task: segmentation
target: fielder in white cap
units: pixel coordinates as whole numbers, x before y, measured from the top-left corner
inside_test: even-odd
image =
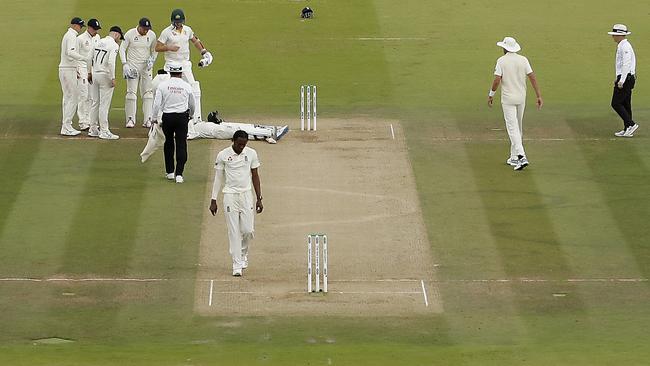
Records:
[[[634,132],[640,127],[632,119],[631,99],[636,80],[636,60],[634,51],[631,44],[625,37],[632,33],[628,31],[627,26],[622,24],[615,24],[609,34],[617,44],[615,64],[616,76],[611,105],[621,118],[624,124],[624,129],[613,134],[618,137],[633,137]]]
[[[497,42],[497,46],[502,47],[504,54],[497,61],[494,73],[495,77],[488,95],[488,106],[492,107],[493,99],[497,89],[501,84],[501,101],[506,127],[511,143],[510,156],[505,163],[512,166],[517,171],[524,169],[529,163],[523,145],[523,120],[526,98],[527,76],[535,91],[537,98],[536,105],[539,110],[543,105],[542,96],[534,73],[527,58],[516,53],[522,49],[515,39],[511,37],[505,37],[503,41]]]

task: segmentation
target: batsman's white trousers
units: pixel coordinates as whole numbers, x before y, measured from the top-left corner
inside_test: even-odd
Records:
[[[92,101],[91,114],[91,129],[95,128],[99,125],[99,132],[109,132],[108,116],[114,89],[111,84],[111,79],[107,73],[92,73],[93,82],[90,86],[90,92]]]
[[[196,123],[201,122],[201,95],[200,84],[195,79],[192,72],[192,63],[189,61],[184,61],[182,66],[183,68],[182,79],[188,83],[192,88],[193,93],[195,98],[195,111],[193,116],[192,123]]]
[[[152,117],[153,96],[152,75],[151,70],[147,70],[147,63],[137,64],[129,64],[130,66],[138,70],[138,78],[134,79],[126,79],[126,91],[125,104],[126,122],[129,118],[136,122],[137,102],[137,97],[138,83],[140,86],[140,95],[142,99],[143,117],[143,122],[151,121]]]
[[[74,116],[77,108],[78,99],[77,76],[77,72],[76,68],[73,67],[69,68],[59,68],[59,77],[63,94],[62,103],[62,127],[61,132],[71,131],[73,129],[72,122]]]
[[[89,83],[87,77],[88,73],[85,67],[81,68],[81,67],[76,69],[79,76],[77,80],[78,96],[78,104],[77,111],[78,121],[81,128],[88,126],[90,123],[90,110],[92,103],[90,98],[89,87]]]
[[[233,270],[243,269],[244,259],[247,256],[250,242],[254,236],[254,226],[255,204],[253,201],[253,195],[251,190],[237,194],[223,193],[223,210],[225,215],[228,232],[230,247],[230,253],[232,257]]]
[[[526,156],[523,145],[523,119],[525,107],[525,104],[512,105],[510,104],[502,104],[503,112],[507,131],[511,142],[510,157],[513,159],[517,159],[518,155]]]

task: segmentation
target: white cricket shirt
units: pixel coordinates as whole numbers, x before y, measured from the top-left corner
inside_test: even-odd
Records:
[[[81,68],[90,70],[90,68],[92,65],[93,51],[96,44],[101,38],[98,33],[93,37],[86,31],[77,37],[77,47],[78,51],[86,60],[82,61],[78,61],[78,67]]]
[[[120,56],[123,64],[128,63],[134,65],[146,63],[149,57],[156,54],[155,50],[156,40],[156,34],[149,29],[146,35],[141,35],[137,30],[137,28],[133,28],[124,33],[124,39],[120,46]]]
[[[230,145],[229,147],[219,152],[216,159],[215,169],[224,170],[225,184],[222,192],[227,193],[236,194],[246,192],[252,190],[252,176],[251,169],[259,168],[260,164],[257,154],[255,150],[246,146],[238,156]]]
[[[527,75],[533,72],[533,71],[527,58],[516,53],[512,52],[508,52],[497,60],[494,75],[501,76],[501,103],[515,105],[524,104],[526,99]]]
[[[620,81],[624,83],[628,74],[636,75],[636,60],[634,51],[630,43],[627,39],[623,39],[622,41],[618,43],[616,55],[615,70],[616,68],[616,76],[621,76]]]
[[[108,74],[110,79],[115,79],[115,61],[119,50],[119,46],[111,36],[106,36],[98,41],[94,48],[93,55],[93,73],[101,73]]]
[[[168,46],[173,45],[177,45],[180,47],[178,51],[173,52],[169,51],[165,52],[165,61],[172,61],[181,62],[190,60],[190,55],[189,40],[194,37],[194,33],[190,27],[186,25],[183,26],[180,32],[172,25],[171,25],[162,31],[158,39],[159,42]]]
[[[161,113],[183,113],[189,109],[190,116],[194,114],[195,104],[195,100],[193,94],[192,89],[188,83],[178,77],[170,77],[169,79],[160,83],[154,94],[155,94],[152,115],[157,116]]]
[[[77,32],[73,29],[69,27],[67,31],[64,35],[61,44],[61,58],[59,68],[76,68],[79,61],[85,61],[84,57],[78,52],[77,45]]]

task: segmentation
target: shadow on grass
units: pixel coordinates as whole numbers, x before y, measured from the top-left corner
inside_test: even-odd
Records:
[[[480,199],[485,210],[486,218],[492,237],[486,241],[493,241],[505,273],[510,279],[563,279],[572,278],[573,274],[551,220],[544,197],[535,181],[534,165],[524,171],[516,172],[504,163],[509,150],[509,143],[468,143],[464,146]],[[541,287],[523,283],[512,284],[513,301],[519,315],[534,314],[542,315],[581,314],[585,312],[585,307],[577,289],[572,284],[559,284],[555,286]],[[553,296],[555,291],[576,294],[559,302]],[[536,336],[534,323],[526,323],[532,336]]]
[[[650,275],[650,227],[648,223],[650,216],[650,172],[648,165],[649,160],[647,156],[645,162],[640,154],[644,151],[649,154],[647,140],[635,138],[629,140],[582,142],[576,143],[592,173],[593,181],[600,191],[615,223],[617,229],[625,240],[624,244],[634,256],[639,272],[647,279]],[[568,125],[575,130],[586,124],[593,125],[598,121],[587,119],[575,119],[569,121]],[[603,132],[611,136],[611,129],[608,125]]]

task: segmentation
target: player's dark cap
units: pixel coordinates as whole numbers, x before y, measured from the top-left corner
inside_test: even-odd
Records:
[[[171,22],[174,23],[185,23],[185,17],[184,13],[182,9],[174,9],[171,14]]]
[[[110,28],[110,32],[116,32],[120,34],[120,39],[123,40],[124,38],[123,33],[120,27],[118,26],[113,26]]]
[[[151,28],[151,23],[149,19],[145,17],[144,17],[139,20],[139,26],[147,28]]]
[[[71,19],[70,24],[74,24],[79,25],[82,27],[86,26],[85,25],[84,22],[81,18],[77,17],[75,17]]]
[[[96,30],[102,29],[101,28],[100,22],[96,19],[93,18],[88,21],[88,27],[90,27]]]

